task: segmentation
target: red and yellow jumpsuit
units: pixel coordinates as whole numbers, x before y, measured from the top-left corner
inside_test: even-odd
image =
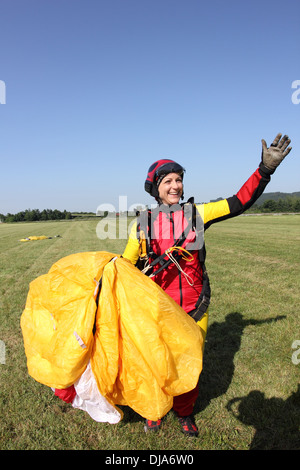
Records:
[[[193,260],[180,260],[180,266],[183,271],[179,271],[176,265],[172,263],[153,278],[188,314],[193,310],[201,292],[203,280],[202,268],[200,263],[198,250],[190,251],[193,256]],[[202,220],[204,230],[214,223],[239,215],[250,207],[262,193],[270,180],[270,173],[261,162],[259,167],[234,196],[215,202],[200,204],[196,204],[196,209]],[[160,255],[173,245],[180,236],[187,225],[187,221],[182,206],[176,206],[175,210],[160,204],[153,212],[152,217],[153,223],[151,233],[151,247],[156,254]],[[194,390],[174,398],[173,409],[181,416],[186,416],[192,414],[194,404],[198,395],[198,385]],[[138,221],[133,226],[124,252],[122,256],[130,260],[133,264],[137,263],[139,256],[139,242],[137,232]],[[207,331],[208,311],[198,323],[205,337]],[[187,235],[183,248],[188,248],[189,244],[194,242],[195,233],[191,230]]]

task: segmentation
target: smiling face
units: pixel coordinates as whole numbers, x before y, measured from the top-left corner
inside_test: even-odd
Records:
[[[178,204],[183,193],[183,187],[182,178],[179,174],[175,173],[169,173],[164,177],[159,185],[158,189],[160,198],[163,204],[170,205],[174,204]]]

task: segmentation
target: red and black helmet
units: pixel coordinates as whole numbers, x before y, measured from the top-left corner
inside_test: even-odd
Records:
[[[158,190],[158,180],[170,173],[178,173],[183,177],[185,170],[181,165],[172,160],[166,159],[162,159],[155,162],[150,166],[145,183],[145,190],[151,195],[157,199],[159,195]]]

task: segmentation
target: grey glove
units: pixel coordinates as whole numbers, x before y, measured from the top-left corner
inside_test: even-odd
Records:
[[[291,141],[287,135],[282,136],[279,132],[274,140],[268,149],[265,139],[262,139],[262,162],[265,167],[273,173],[282,161],[288,154],[292,148],[288,147]]]

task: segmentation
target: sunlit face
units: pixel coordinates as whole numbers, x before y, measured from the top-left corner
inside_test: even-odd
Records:
[[[159,196],[163,204],[169,205],[174,204],[178,204],[183,193],[183,185],[182,178],[179,174],[175,173],[170,173],[164,177],[158,187]]]

